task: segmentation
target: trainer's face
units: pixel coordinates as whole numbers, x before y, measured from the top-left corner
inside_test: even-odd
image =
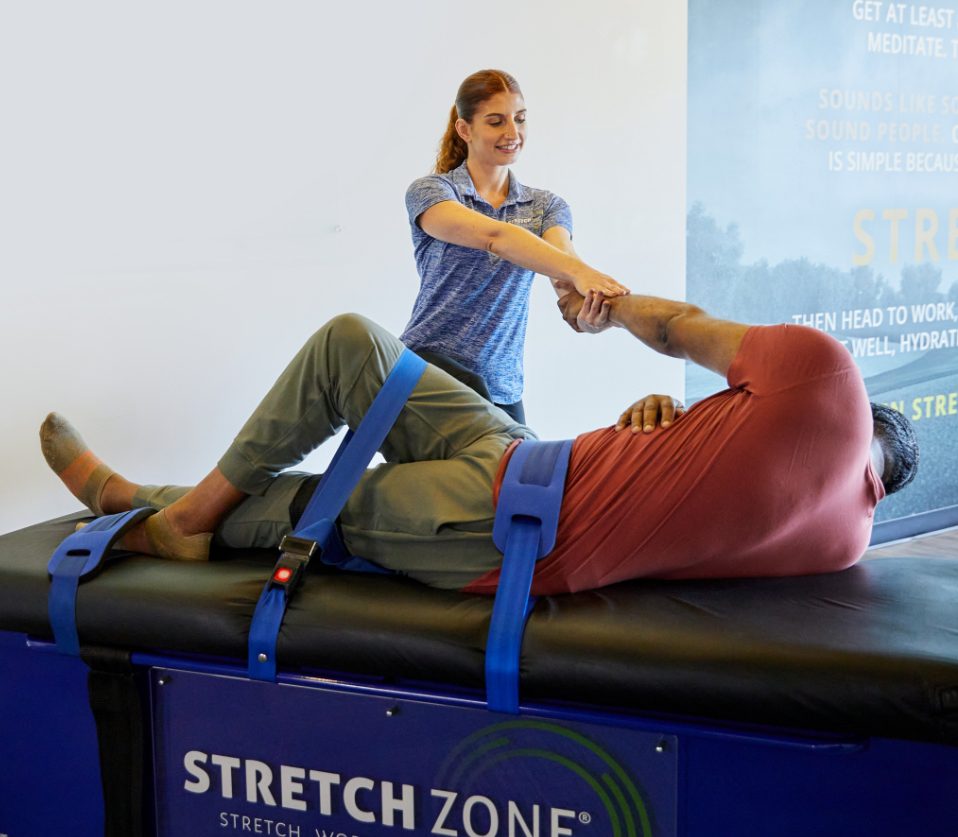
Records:
[[[501,92],[480,103],[470,123],[460,118],[456,124],[457,131],[469,148],[469,159],[486,166],[508,166],[517,159],[525,142],[526,132],[526,107],[520,94]]]

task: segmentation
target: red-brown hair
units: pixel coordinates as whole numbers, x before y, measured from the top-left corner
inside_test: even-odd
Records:
[[[493,69],[485,69],[472,74],[463,81],[458,90],[455,102],[451,110],[446,130],[441,140],[435,166],[435,172],[441,174],[455,169],[467,158],[468,148],[457,132],[455,127],[458,117],[470,123],[481,103],[499,93],[504,92],[522,95],[519,85],[515,78],[507,72]]]

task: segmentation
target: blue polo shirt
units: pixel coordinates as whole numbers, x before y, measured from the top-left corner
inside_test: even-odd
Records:
[[[400,339],[412,349],[427,349],[448,355],[483,377],[495,403],[510,404],[521,399],[523,390],[523,351],[527,320],[529,294],[534,272],[517,266],[489,252],[447,243],[429,236],[417,225],[421,214],[437,203],[453,200],[488,217],[521,226],[539,236],[557,224],[572,232],[572,215],[567,202],[549,191],[522,186],[510,171],[508,197],[497,210],[478,195],[465,163],[448,173],[423,177],[414,181],[406,192],[406,205],[411,228],[414,253],[421,284],[411,317]]]

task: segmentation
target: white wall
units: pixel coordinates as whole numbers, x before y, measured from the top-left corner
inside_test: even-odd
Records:
[[[560,193],[573,205],[579,254],[639,291],[681,297],[684,286],[686,4],[651,0],[597,0],[588,4],[490,1],[479,7],[432,0],[411,3],[192,2],[3,4],[0,14],[0,432],[4,477],[0,482],[0,532],[78,508],[42,462],[35,431],[49,409],[69,415],[107,462],[138,481],[190,483],[208,471],[253,406],[304,338],[333,313],[356,309],[399,332],[418,289],[402,195],[410,181],[428,170],[459,80],[481,66],[502,66],[520,79],[530,111],[529,143],[516,170],[522,181]],[[527,413],[543,438],[562,438],[611,422],[632,398],[647,391],[682,388],[682,364],[655,356],[622,333],[577,337],[560,321],[545,279],[533,295],[527,354]],[[327,457],[317,453],[308,464],[321,469]]]

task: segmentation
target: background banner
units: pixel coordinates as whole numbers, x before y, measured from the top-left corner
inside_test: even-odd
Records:
[[[812,0],[799,4],[784,0],[740,0],[731,4],[689,0],[689,61],[687,299],[725,317],[761,323],[794,322],[817,327],[843,341],[860,365],[872,400],[896,407],[914,421],[922,444],[921,470],[915,484],[879,505],[877,521],[937,519],[935,526],[956,524],[931,510],[958,512],[958,282],[958,2],[925,4],[863,0]],[[716,376],[689,366],[686,393],[690,403],[723,386]]]

